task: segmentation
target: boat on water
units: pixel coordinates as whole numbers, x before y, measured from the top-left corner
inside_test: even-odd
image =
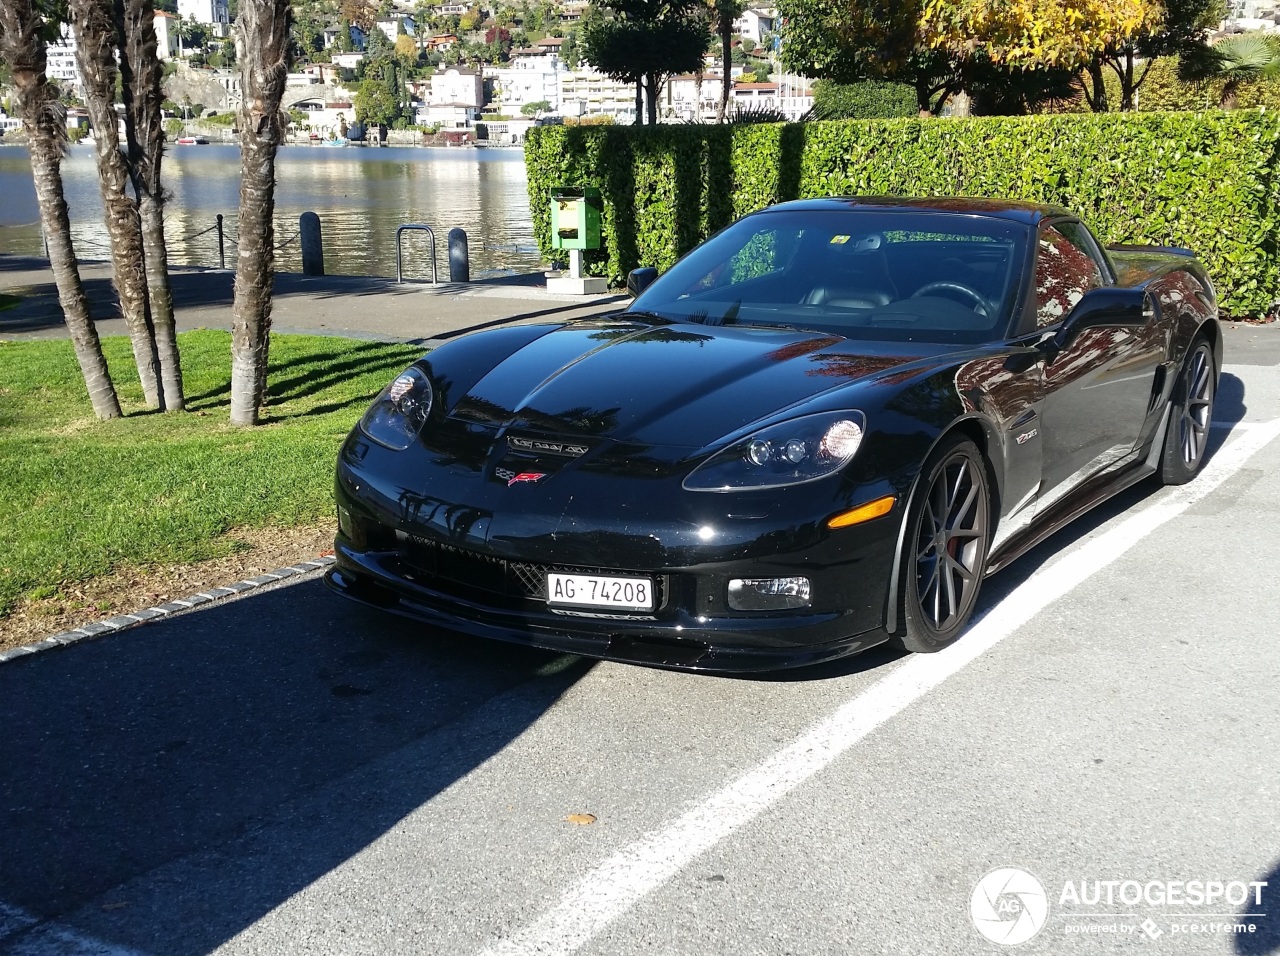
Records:
[[[324,140],[320,141],[318,145],[325,147],[346,147],[350,145],[350,141],[344,138],[336,138],[334,139]]]
[[[184,135],[178,137],[175,141],[177,145],[208,145],[210,141],[206,138],[201,136]]]

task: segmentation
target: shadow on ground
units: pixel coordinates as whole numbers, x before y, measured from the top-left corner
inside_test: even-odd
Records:
[[[47,270],[49,262],[45,259],[27,256],[5,254],[0,256],[0,272],[24,272],[40,270]]]
[[[1237,916],[1236,924],[1252,924],[1257,928],[1255,933],[1239,933],[1234,936],[1234,951],[1241,956],[1270,956],[1280,952],[1280,896],[1280,861],[1269,872],[1254,878],[1266,884],[1260,888],[1261,900],[1251,897],[1242,909],[1243,913],[1262,914],[1257,916]]]
[[[76,647],[25,658],[0,667],[0,768],[0,901],[43,918],[56,918],[106,942],[157,953],[207,953],[358,852],[518,736],[590,667],[579,659],[514,647],[494,655],[492,644],[436,633],[332,598],[316,579]]]

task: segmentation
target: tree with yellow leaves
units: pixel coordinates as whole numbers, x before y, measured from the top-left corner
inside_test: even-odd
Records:
[[[988,0],[923,0],[919,25],[921,38],[929,47],[944,49],[962,57],[981,55],[992,62],[1015,67],[1049,67],[1082,68],[1089,64],[1099,52],[1157,28],[1164,15],[1164,6],[1156,0],[1010,0],[995,5]]]

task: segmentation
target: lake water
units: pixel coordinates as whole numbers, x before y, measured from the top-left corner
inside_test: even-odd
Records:
[[[468,233],[472,274],[533,270],[541,261],[533,239],[522,150],[507,149],[285,146],[279,149],[275,214],[278,270],[302,271],[297,235],[299,214],[313,210],[321,218],[326,271],[331,274],[395,276],[395,227],[407,223],[424,223],[436,230],[441,275],[448,273],[446,239],[449,228],[460,227]],[[217,231],[207,232],[220,212],[224,217],[227,264],[234,266],[240,154],[235,145],[170,146],[163,163],[164,184],[170,196],[166,209],[166,235],[172,264],[219,266]],[[37,206],[26,149],[0,146],[0,252],[42,255]],[[71,212],[73,239],[81,259],[109,258],[92,146],[74,146],[63,166],[64,185]],[[426,233],[404,234],[405,277],[429,277]]]

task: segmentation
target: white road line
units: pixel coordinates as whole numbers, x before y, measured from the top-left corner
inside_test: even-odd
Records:
[[[28,929],[28,933],[5,947],[7,956],[146,956],[138,951],[101,940],[79,932],[61,923],[52,922],[39,925],[39,918],[19,908],[0,901],[0,943]]]
[[[1193,483],[1161,493],[1155,502],[1030,577],[976,623],[956,645],[938,654],[913,656],[753,770],[696,805],[662,829],[651,832],[590,871],[542,915],[507,938],[494,939],[483,949],[483,956],[548,956],[572,953],[703,852],[735,832],[897,714],[1022,627],[1045,608],[1126,553],[1137,542],[1220,487],[1256,453],[1280,435],[1279,418],[1250,430],[1220,450]]]

